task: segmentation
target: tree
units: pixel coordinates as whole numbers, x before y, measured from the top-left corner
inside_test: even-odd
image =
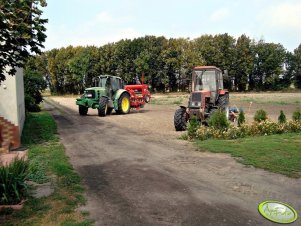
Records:
[[[249,76],[252,71],[254,58],[251,47],[252,43],[251,39],[245,35],[241,35],[237,40],[235,48],[235,55],[233,71],[232,77],[233,75],[234,77],[235,90],[241,91],[245,91],[247,88]]]
[[[261,39],[254,48],[255,50],[254,67],[252,77],[254,83],[252,88],[259,90],[268,90],[279,89],[278,85],[280,80],[280,77],[283,73],[283,68],[285,57],[286,52],[284,48],[281,44],[270,43],[266,43]]]
[[[41,92],[46,89],[47,85],[47,83],[42,73],[37,70],[37,67],[36,62],[38,62],[35,57],[30,57],[26,63],[25,65],[24,72],[24,86],[25,102],[25,106],[26,110],[34,112],[40,111],[40,109],[39,105],[42,101],[43,100]]]
[[[294,77],[294,81],[295,85],[297,88],[301,88],[301,45],[300,43],[299,47],[294,50],[294,73],[293,71]]]
[[[23,67],[25,61],[31,53],[39,53],[41,52],[40,48],[42,47],[46,37],[44,24],[47,23],[47,19],[41,19],[42,11],[40,8],[46,6],[46,0],[32,0],[14,1],[0,0],[0,60],[0,83],[5,80],[5,72],[13,76],[16,72],[16,67]]]
[[[289,52],[286,52],[284,63],[285,70],[280,82],[281,82],[281,88],[288,88],[293,82],[294,75],[296,66],[296,62],[294,54],[288,51]]]
[[[221,34],[213,36],[211,35],[204,35],[199,38],[195,39],[196,49],[201,58],[205,59],[205,65],[212,65],[216,66],[222,70],[228,70],[229,74],[230,75],[234,74],[234,70],[235,66],[233,62],[234,62],[235,50],[235,42],[236,42],[235,38],[225,33],[226,34]],[[225,87],[229,87],[230,85],[228,81],[224,81]]]

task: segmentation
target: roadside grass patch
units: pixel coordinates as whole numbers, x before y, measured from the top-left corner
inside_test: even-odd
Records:
[[[152,98],[150,103],[152,104],[159,105],[180,105],[186,103],[188,99],[188,97],[184,96],[170,95],[167,95],[163,96],[156,96]]]
[[[279,105],[283,106],[288,105],[300,105],[301,103],[300,98],[301,94],[299,93],[279,93],[276,92],[272,93],[256,93],[238,94],[234,94],[230,95],[231,97],[231,102],[235,103],[235,102],[239,101],[246,102],[250,103],[251,102],[255,104],[264,104]]]
[[[244,164],[268,170],[276,173],[280,173],[290,177],[301,178],[301,133],[287,133],[285,134],[281,134],[266,136],[262,136],[242,138],[234,140],[217,140],[219,139],[199,140],[195,141],[200,150],[205,150],[216,153],[227,153],[234,157],[239,157],[239,161]]]
[[[54,185],[54,193],[48,197],[39,198],[30,197],[26,200],[24,208],[19,211],[6,210],[0,213],[0,225],[92,225],[91,221],[86,219],[88,215],[87,213],[83,214],[76,208],[85,203],[85,199],[83,195],[84,190],[81,184],[81,179],[73,169],[66,156],[64,147],[59,141],[56,124],[52,117],[46,112],[42,112],[36,113],[31,113],[27,114],[22,137],[22,144],[28,147],[29,151],[29,155],[30,171],[29,180],[39,184],[49,182]]]

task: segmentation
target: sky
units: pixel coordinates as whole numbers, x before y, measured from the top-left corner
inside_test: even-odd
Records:
[[[84,46],[89,45],[101,46],[109,43],[116,42],[122,39],[131,39],[147,35],[164,36],[167,38],[188,38],[193,39],[205,34],[209,34],[213,35],[227,33],[236,38],[244,34],[257,41],[262,39],[266,42],[281,43],[287,50],[292,51],[298,47],[301,43],[301,0],[47,0],[48,5],[44,10],[43,17],[49,20],[46,26],[47,30],[47,38],[45,44],[45,50],[63,47],[70,45],[76,46],[80,45]]]

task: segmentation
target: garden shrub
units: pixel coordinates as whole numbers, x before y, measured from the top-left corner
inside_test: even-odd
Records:
[[[281,124],[286,123],[287,119],[286,121],[286,116],[282,110],[281,109],[280,114],[278,118],[278,122]]]
[[[266,111],[265,111],[262,109],[258,110],[257,110],[254,116],[254,120],[257,122],[265,121],[267,119],[267,115]]]
[[[290,132],[301,132],[301,120],[292,120],[294,121],[290,121],[287,125],[287,131]]]
[[[196,132],[199,127],[200,127],[200,123],[194,115],[189,121],[188,126],[187,124],[187,129],[188,137],[192,139],[196,137]]]
[[[238,118],[238,125],[239,127],[243,124],[245,123],[245,116],[244,111],[241,110],[239,113]]]
[[[27,186],[25,182],[28,176],[29,162],[22,159],[15,159],[10,165],[6,166],[0,166],[0,203],[1,205],[12,204],[17,204],[19,203],[26,197],[27,193]]]
[[[216,111],[209,119],[209,126],[210,126],[216,129],[225,129],[229,128],[229,124],[230,125],[227,118],[225,113],[224,112],[219,110],[220,111]]]
[[[293,112],[292,119],[295,121],[301,121],[301,112],[299,108],[297,110]]]
[[[38,112],[41,110],[39,106],[43,99],[42,95],[42,91],[46,89],[47,87],[47,83],[43,77],[43,75],[38,73],[39,72],[29,69],[31,68],[26,67],[24,71],[24,84],[25,104],[25,109],[30,112]]]

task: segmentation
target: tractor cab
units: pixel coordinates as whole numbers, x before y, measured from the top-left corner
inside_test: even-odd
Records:
[[[210,95],[210,103],[214,103],[217,99],[219,94],[219,90],[223,90],[223,77],[222,72],[219,68],[212,66],[198,66],[193,69],[192,76],[192,97],[196,98],[197,95],[202,95],[202,94],[209,98]]]
[[[103,76],[98,76],[93,79],[93,81],[94,87],[98,87],[103,89],[106,95],[107,96],[111,98],[117,90],[122,89],[123,89],[124,85],[123,80],[119,77],[107,75],[101,75]]]

